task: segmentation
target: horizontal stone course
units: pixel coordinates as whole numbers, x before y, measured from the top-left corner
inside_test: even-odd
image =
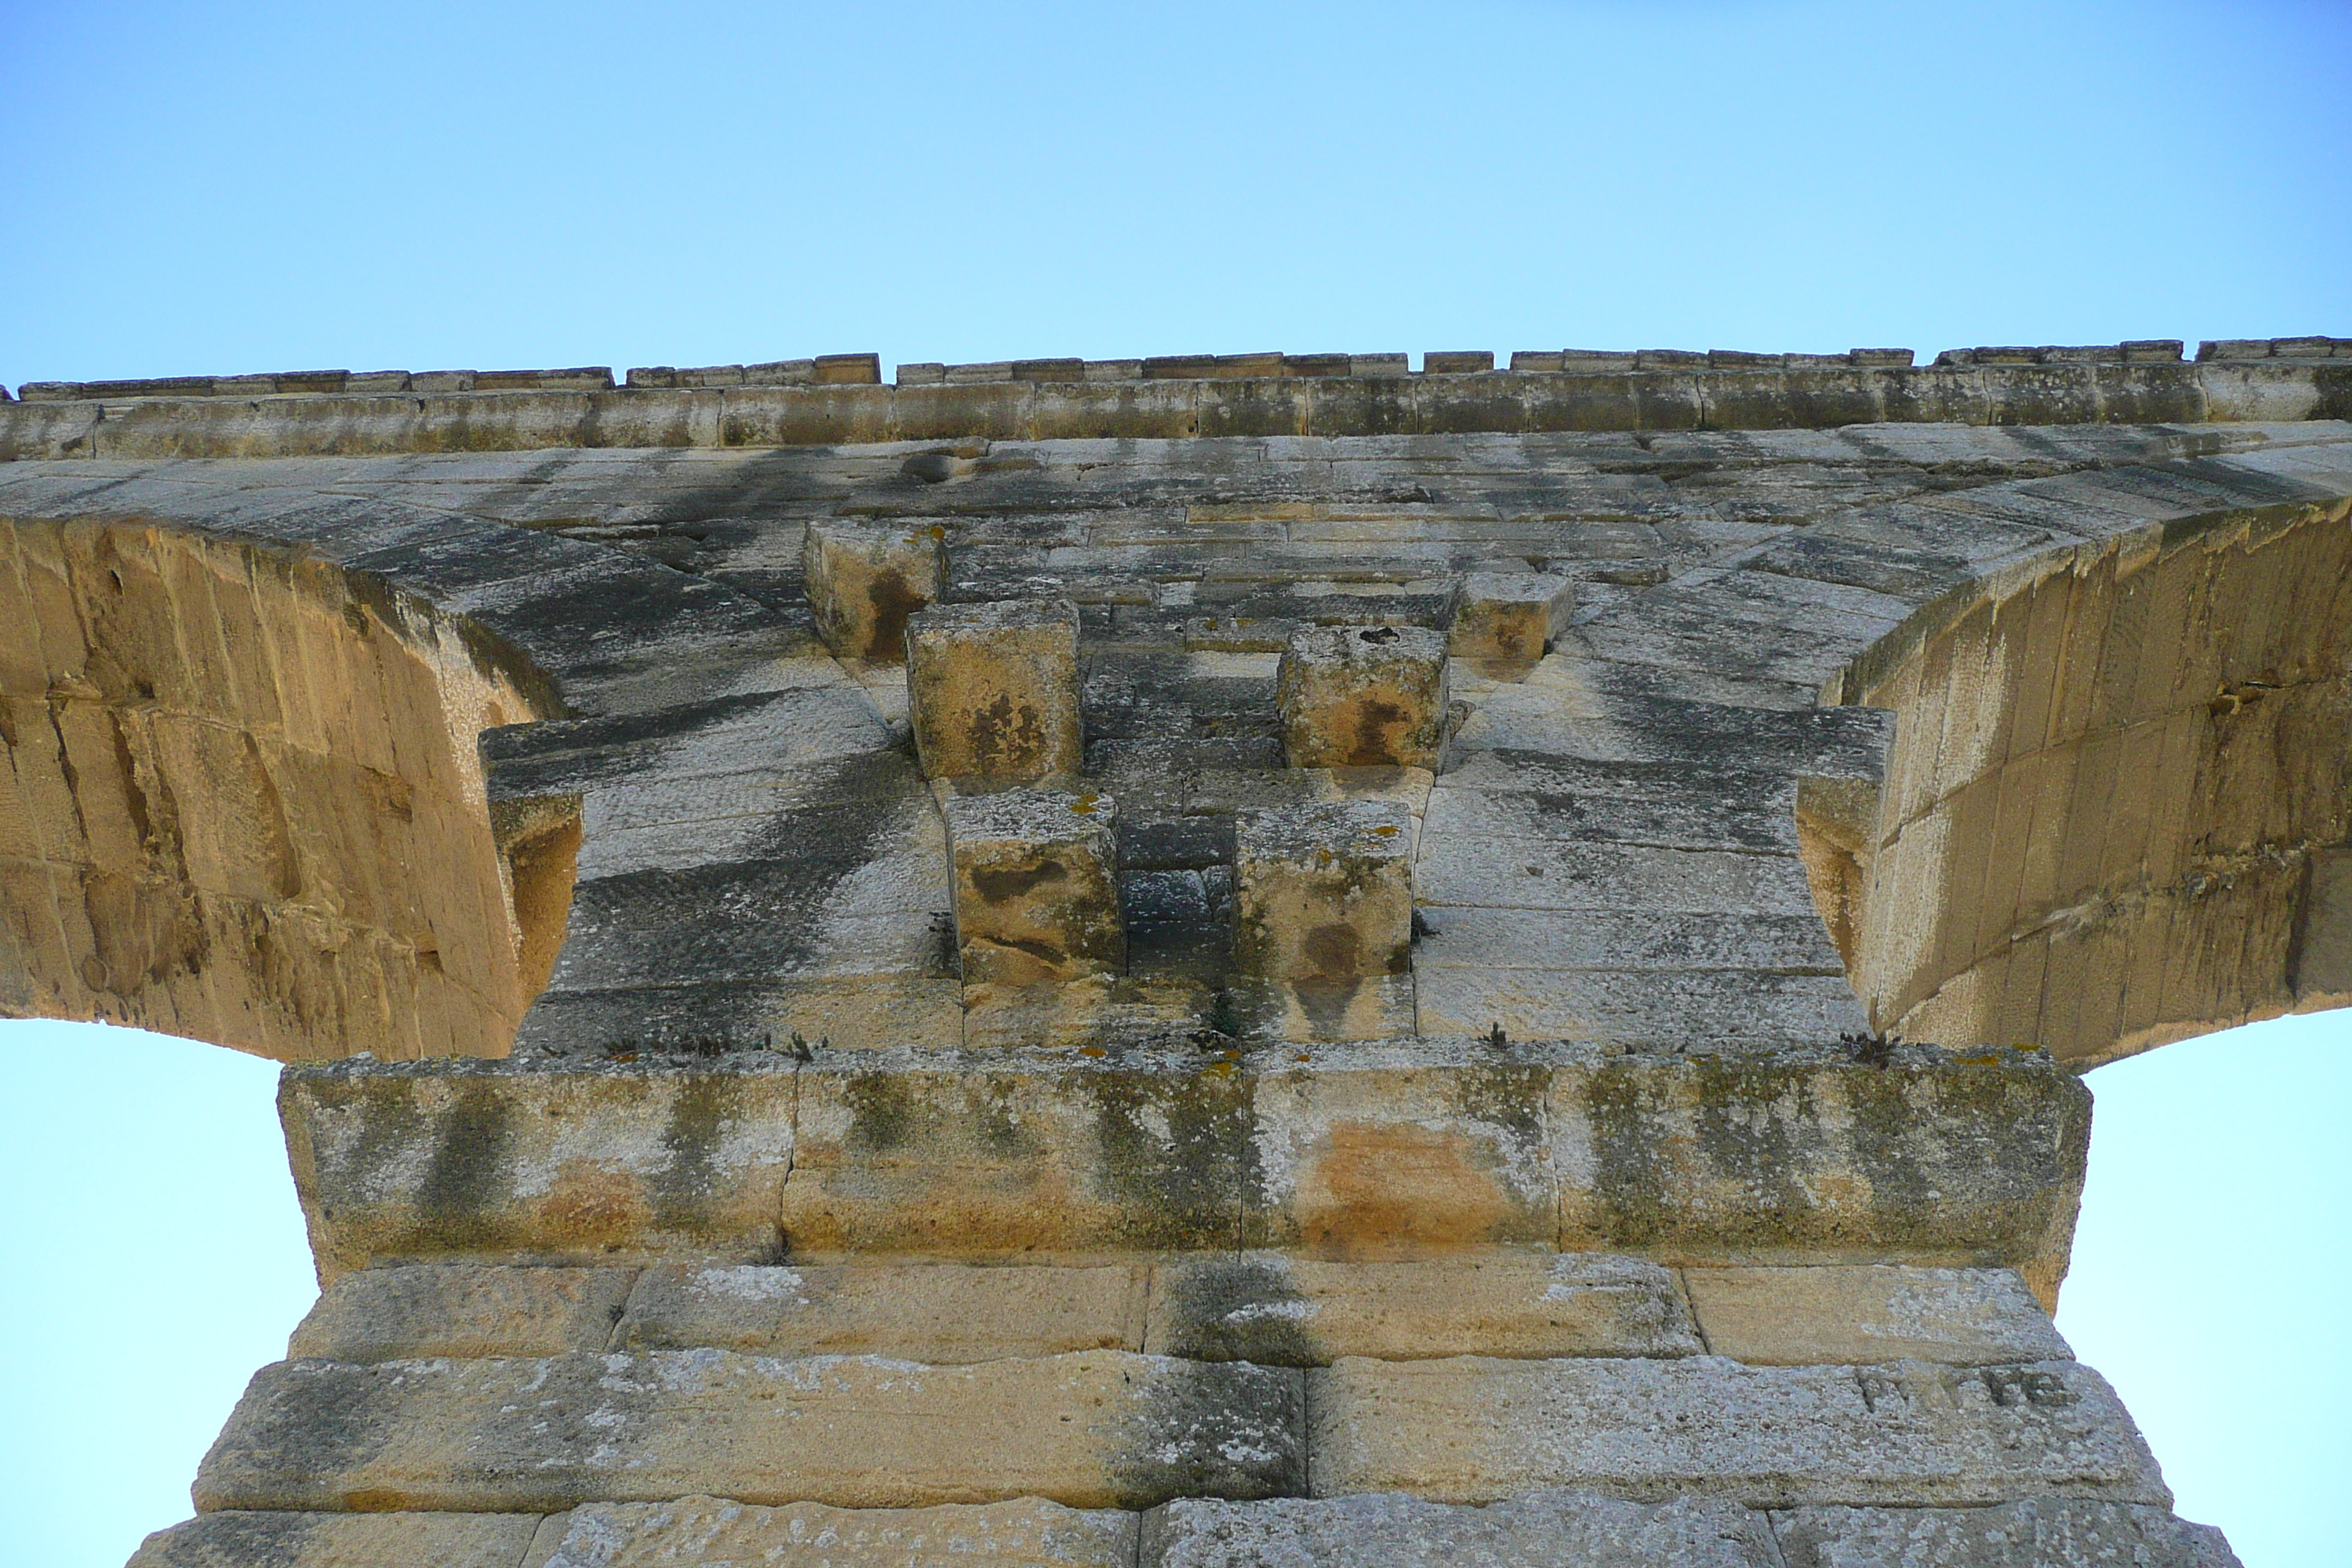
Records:
[[[1805,1504],[1974,1505],[2045,1494],[2169,1504],[2155,1464],[2112,1391],[2097,1374],[2069,1361],[1965,1370],[1916,1362],[1874,1367],[1755,1368],[1711,1356],[1675,1361],[1340,1361],[1309,1373],[1311,1492],[1321,1497],[1393,1489],[1459,1503],[1494,1500],[1533,1487],[1572,1486],[1648,1501],[1685,1494],[1724,1497],[1756,1507]]]
[[[1872,1363],[1913,1359],[1963,1365],[2063,1359],[2072,1352],[2018,1275],[2010,1269],[1855,1266],[1790,1268],[1695,1268],[1684,1271],[1685,1288],[1710,1352],[1753,1364]]]
[[[1301,1373],[1239,1363],[1208,1364],[1107,1351],[941,1368],[877,1357],[769,1358],[708,1349],[522,1359],[404,1361],[362,1366],[320,1360],[279,1363],[258,1373],[198,1473],[198,1510],[555,1511],[592,1500],[651,1501],[707,1493],[762,1504],[815,1501],[853,1508],[898,1508],[1043,1497],[1075,1507],[1146,1507],[1179,1495],[1252,1497],[1294,1493],[1303,1483]]]
[[[1787,1568],[2235,1568],[2240,1564],[2218,1530],[2180,1520],[2161,1507],[2070,1498],[2037,1498],[1978,1509],[1807,1508],[1774,1515],[1773,1527]]]
[[[1766,1515],[1717,1499],[1685,1498],[1654,1505],[1561,1490],[1534,1490],[1481,1507],[1454,1506],[1393,1493],[1372,1493],[1329,1500],[1280,1500],[1242,1504],[1191,1500],[1171,1503],[1144,1516],[1140,1568],[1779,1568]]]
[[[126,1568],[517,1568],[530,1551],[542,1521],[537,1513],[379,1511],[367,1513],[228,1510],[206,1513],[147,1536]]]
[[[659,1502],[586,1504],[550,1521],[524,1568],[672,1568],[684,1563],[760,1564],[764,1568],[1132,1568],[1139,1520],[1134,1512],[1075,1510],[1033,1498],[978,1505],[949,1504],[919,1509],[849,1510],[808,1503],[766,1508],[709,1496]]]

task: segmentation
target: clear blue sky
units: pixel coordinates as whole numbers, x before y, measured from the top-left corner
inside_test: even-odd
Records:
[[[1813,350],[2352,331],[2352,7],[2336,4],[1606,4],[693,6],[55,5],[0,2],[0,381],[252,371],[719,363],[873,349],[887,363],[1063,354],[1665,346]],[[0,1298],[0,1554],[61,1568],[113,1568],[144,1531],[183,1515],[193,1466],[252,1367],[278,1354],[310,1289],[262,1063],[191,1046],[0,1026],[0,1253],[15,1272]],[[2062,1326],[2132,1401],[2191,1515],[2225,1524],[2252,1568],[2343,1563],[2347,1327],[2352,1038],[2326,1019],[2183,1047],[2102,1072],[2093,1186]]]

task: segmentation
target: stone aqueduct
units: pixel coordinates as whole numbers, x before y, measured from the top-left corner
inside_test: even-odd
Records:
[[[280,1110],[325,1294],[205,1459],[192,1521],[150,1538],[140,1568],[720,1564],[2224,1564],[2219,1534],[2181,1521],[2128,1415],[2052,1331],[2090,1130],[2080,1068],[2175,1038],[2352,997],[2352,342],[2310,340],[1946,353],[1744,354],[1280,356],[903,367],[887,386],[869,355],[688,371],[279,376],[28,387],[0,405],[0,717],[6,1013],[134,1023],[286,1060]]]

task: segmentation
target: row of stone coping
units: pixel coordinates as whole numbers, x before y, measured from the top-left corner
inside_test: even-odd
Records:
[[[578,449],[746,448],[978,440],[1257,438],[1484,434],[1664,433],[1831,427],[1892,423],[1976,426],[2163,425],[2352,418],[2352,359],[2273,359],[2200,363],[2011,363],[1806,370],[1684,368],[1586,374],[1055,382],[417,393],[396,396],[195,397],[0,404],[0,461],[75,458],[268,458]]]
[[[898,385],[1039,382],[1108,382],[1158,379],[1332,378],[1486,374],[1497,369],[1492,351],[1432,352],[1414,373],[1405,353],[1255,353],[1157,356],[1121,360],[1042,358],[957,364],[918,361],[895,367]],[[334,370],[23,384],[16,396],[33,402],[216,396],[393,395],[435,393],[610,390],[615,385],[610,366],[506,371],[360,372]],[[1910,349],[1857,349],[1840,353],[1660,350],[1607,350],[1514,351],[1507,367],[1514,374],[1570,374],[1656,370],[1815,370],[1856,367],[1909,368],[1916,358]],[[795,360],[697,367],[647,366],[628,369],[625,385],[636,390],[880,384],[880,358],[867,353],[822,355]],[[2100,345],[1991,346],[1942,351],[1935,365],[2179,363],[2184,340],[2136,340]],[[2352,339],[2308,337],[2205,341],[2199,345],[2198,361],[2352,358]]]

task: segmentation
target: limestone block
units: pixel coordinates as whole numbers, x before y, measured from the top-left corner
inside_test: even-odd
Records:
[[[1913,1359],[1963,1365],[2064,1359],[2072,1352],[2013,1269],[1854,1266],[1783,1268],[1693,1268],[1684,1277],[1689,1300],[1710,1352],[1752,1364],[1864,1364]]]
[[[631,1262],[674,1249],[749,1257],[774,1246],[776,1205],[792,1163],[795,1091],[791,1057],[757,1052],[725,1065],[680,1070],[647,1066],[339,1063],[287,1074],[278,1091],[291,1163],[321,1275],[329,1280],[352,1268],[465,1255],[504,1261]]]
[[[992,795],[950,796],[945,803],[956,935],[965,984],[1019,985],[1120,972],[1126,965],[1126,938],[1119,897],[1114,802],[1108,795],[1024,788]]]
[[[1447,642],[1449,658],[1495,680],[1517,680],[1539,663],[1551,638],[1564,629],[1574,605],[1573,581],[1566,576],[1528,574],[1470,574],[1461,580]]]
[[[1780,1568],[1764,1515],[1722,1500],[1685,1497],[1655,1506],[1557,1489],[1542,1489],[1479,1507],[1449,1505],[1394,1493],[1364,1494],[1327,1500],[1283,1499],[1244,1503],[1188,1499],[1173,1501],[1144,1516],[1141,1568]]]
[[[536,1513],[210,1511],[147,1537],[126,1568],[513,1568],[524,1556],[541,1522]]]
[[[1078,618],[1075,605],[1062,601],[938,605],[914,615],[908,626],[909,713],[924,773],[931,778],[970,778],[1011,783],[1077,773],[1083,762],[1076,655]]]
[[[820,636],[842,657],[887,663],[904,662],[908,617],[939,599],[946,566],[941,528],[921,523],[883,527],[829,521],[810,522],[804,538],[803,572],[808,599]]]
[[[1391,802],[1360,800],[1309,804],[1250,814],[1237,824],[1235,961],[1244,973],[1274,980],[1343,984],[1368,977],[1407,973],[1411,963],[1413,824],[1409,811]]]
[[[1032,1498],[978,1505],[947,1504],[918,1509],[846,1510],[812,1503],[766,1508],[709,1496],[651,1503],[593,1503],[572,1510],[549,1556],[527,1568],[677,1568],[682,1564],[759,1564],[765,1568],[919,1568],[952,1563],[957,1568],[1131,1568],[1138,1531],[1138,1515],[1118,1510],[1081,1510]]]
[[[1788,1568],[2241,1568],[2220,1530],[2182,1521],[2163,1508],[2074,1498],[2040,1497],[1979,1509],[1803,1508],[1773,1517],[1773,1526]]]
[[[1277,701],[1286,757],[1294,767],[1406,766],[1442,771],[1447,739],[1448,691],[1445,637],[1425,627],[1385,626],[1311,626],[1291,635],[1277,677]]]
[[[203,1511],[236,1508],[554,1511],[593,1501],[653,1501],[707,1493],[760,1505],[814,1501],[849,1508],[907,1508],[1039,1497],[1078,1508],[1147,1507],[1181,1494],[1246,1498],[1293,1493],[1303,1482],[1302,1373],[1239,1363],[1207,1364],[1108,1351],[942,1368],[875,1357],[764,1358],[708,1349],[527,1359],[404,1361],[363,1366],[320,1361],[281,1362],[258,1373],[199,1471],[194,1498]]]
[[[614,1343],[624,1351],[708,1347],[797,1356],[875,1353],[935,1364],[955,1364],[1080,1351],[1143,1348],[1147,1270],[1134,1268],[968,1267],[781,1267],[708,1265],[652,1268],[640,1279]]]
[[[1702,1352],[1669,1270],[1644,1261],[1600,1254],[1579,1255],[1495,1250],[1450,1258],[1398,1262],[1338,1263],[1266,1254],[1188,1254],[1155,1270],[1147,1350],[1205,1360],[1242,1360],[1262,1364],[1320,1365],[1347,1355],[1401,1360],[1470,1355],[1512,1358],[1683,1356]]]
[[[1675,1361],[1505,1361],[1478,1358],[1392,1363],[1348,1358],[1310,1373],[1312,1491],[1317,1497],[1390,1489],[1465,1503],[1496,1500],[1538,1486],[1574,1486],[1643,1500],[1688,1494],[1725,1497],[1756,1507],[1831,1503],[1906,1506],[1990,1504],[2054,1491],[2127,1502],[2169,1503],[2153,1459],[2114,1393],[2095,1373],[2070,1361],[1965,1370],[1911,1361],[1880,1367],[1757,1368],[1710,1356]]]
[[[417,1357],[532,1356],[604,1349],[635,1277],[635,1269],[460,1266],[404,1267],[354,1270],[331,1282],[290,1337],[289,1357],[373,1362]]]

